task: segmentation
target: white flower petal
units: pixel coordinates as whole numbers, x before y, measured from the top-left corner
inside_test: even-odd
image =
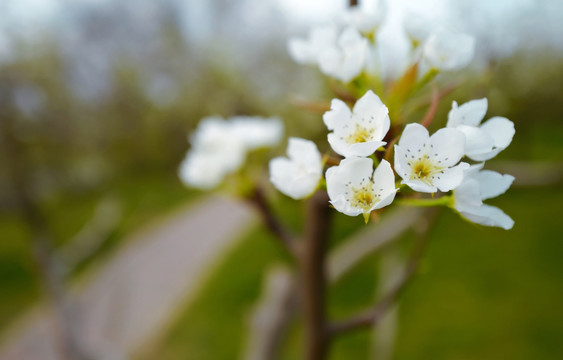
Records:
[[[340,165],[328,169],[326,173],[327,191],[332,204],[336,210],[350,216],[355,216],[362,213],[367,214],[374,210],[390,204],[394,198],[396,190],[394,187],[394,175],[389,163],[384,159],[375,171],[373,171],[373,161],[369,158],[348,158],[341,161]]]
[[[201,152],[191,151],[187,155],[181,164],[179,170],[179,174],[180,178],[185,185],[205,190],[211,189],[217,186],[223,179],[226,174],[226,170],[223,162],[224,159],[213,154],[209,155]]]
[[[514,220],[507,215],[500,209],[497,207],[487,205],[483,205],[478,207],[470,207],[466,208],[462,211],[459,212],[469,220],[475,223],[487,226],[493,226],[500,227],[506,230],[510,230],[514,224]]]
[[[320,153],[315,143],[309,140],[294,137],[290,137],[288,141],[288,146],[287,151],[288,157],[292,160],[304,165],[307,168],[313,170],[317,172],[322,171],[322,158]]]
[[[341,15],[341,22],[345,25],[352,26],[359,31],[365,33],[369,33],[375,30],[381,22],[383,18],[384,13],[384,9],[382,5],[381,5],[378,0],[374,10],[369,11],[361,6],[356,6],[346,9]]]
[[[475,176],[480,171],[481,171],[484,166],[485,163],[483,161],[482,163],[478,163],[470,166],[469,168],[465,170],[464,177],[465,178],[470,178]]]
[[[311,194],[318,183],[320,177],[313,174],[309,174],[301,172],[298,166],[287,158],[279,157],[271,160],[269,165],[270,175],[270,180],[275,187],[281,192],[294,199],[301,199]]]
[[[430,158],[436,160],[441,166],[451,166],[457,163],[464,156],[465,140],[465,135],[461,132],[455,129],[447,128],[442,128],[432,135],[430,139],[431,145]]]
[[[322,174],[322,161],[321,156],[315,144],[308,140],[293,137],[289,139],[287,151],[289,158],[281,157],[275,158],[271,160],[269,165],[270,175],[270,180],[275,187],[281,192],[295,199],[301,199],[311,194],[317,187]]]
[[[479,125],[485,116],[488,107],[488,103],[487,98],[481,98],[483,99],[472,100],[463,104],[459,108],[454,100],[452,104],[452,108],[448,114],[448,118],[447,127],[455,127],[459,125],[466,125],[475,127]]]
[[[469,169],[469,164],[463,162],[455,166],[450,168],[444,169],[442,174],[437,175],[434,181],[435,186],[442,192],[447,192],[459,186],[463,180],[464,174],[464,170]]]
[[[482,168],[483,164],[478,164],[471,167],[465,171],[465,177],[462,182],[454,191],[454,208],[463,216],[469,220],[479,224],[490,226],[498,226],[507,229],[513,228],[513,220],[496,207],[486,205],[482,203],[482,200],[497,196],[505,192],[512,182],[514,178],[509,175],[502,175],[490,170],[478,171]]]
[[[373,141],[358,143],[350,144],[342,139],[334,133],[329,133],[327,136],[328,141],[334,151],[338,154],[347,158],[350,157],[366,157],[371,155],[380,147],[387,143],[380,141]]]
[[[515,133],[514,125],[513,122],[506,118],[502,117],[493,117],[482,124],[481,129],[491,136],[494,140],[495,147],[503,149],[509,146]]]
[[[345,76],[341,73],[343,72],[341,68],[342,60],[342,54],[336,46],[332,46],[324,49],[320,52],[318,59],[319,67],[322,73],[326,75],[330,76],[342,81],[349,82],[348,75]]]
[[[388,131],[390,127],[390,121],[388,108],[383,103],[377,95],[370,90],[369,90],[355,103],[353,110],[354,116],[367,126],[375,126],[377,133],[376,137],[382,139]]]
[[[307,39],[293,38],[288,41],[288,51],[295,62],[303,64],[314,64],[318,63],[319,54],[325,49],[332,46],[335,42],[337,37],[337,27],[328,25],[330,26],[320,26],[312,28]]]
[[[478,154],[474,154],[468,155],[468,157],[475,161],[485,161],[489,160],[493,158],[504,149],[500,148],[497,148],[488,152]]]
[[[409,176],[411,167],[409,165],[406,151],[401,147],[395,144],[394,149],[394,167],[397,174],[403,179],[408,178]]]
[[[405,184],[415,191],[429,193],[434,193],[438,191],[438,189],[435,185],[424,182],[421,181],[417,179],[413,179],[403,178],[402,182],[400,183]]]
[[[368,142],[357,143],[349,145],[348,150],[341,156],[350,157],[357,156],[362,157],[366,157],[371,155],[380,147],[384,146],[387,143],[383,141],[366,141]]]
[[[474,55],[475,39],[471,36],[465,34],[457,33],[443,29],[439,29],[431,34],[425,43],[423,49],[423,55],[424,59],[430,66],[439,70],[456,70],[466,66],[470,63]]]
[[[268,118],[244,116],[231,118],[230,123],[232,128],[229,132],[229,136],[237,137],[240,140],[247,150],[252,150],[265,147],[270,147],[279,144],[283,135],[283,122],[278,118]]]
[[[399,141],[398,145],[402,148],[407,152],[410,153],[410,152],[417,153],[419,149],[424,149],[429,143],[429,134],[427,129],[423,126],[419,124],[415,123],[409,123],[405,128],[403,132]]]
[[[333,130],[337,127],[340,127],[351,119],[352,113],[347,105],[341,100],[336,98],[331,101],[331,109],[323,114],[323,120],[325,124],[329,130]]]
[[[475,179],[471,178],[465,178],[459,186],[455,188],[454,193],[454,208],[459,211],[461,211],[465,208],[470,207],[477,207],[482,205],[481,194],[479,182]]]
[[[392,169],[390,163],[383,159],[374,172],[373,177],[373,181],[375,189],[379,192],[380,198],[379,202],[376,203],[372,210],[378,209],[387,206],[393,202],[397,190],[395,187],[395,177]]]
[[[345,82],[349,82],[363,71],[368,49],[368,44],[367,39],[363,38],[356,29],[349,27],[342,32],[333,46],[326,47],[319,52],[319,66],[322,72],[330,76]]]
[[[305,40],[296,38],[293,38],[288,41],[288,51],[292,59],[296,62],[302,64],[316,64],[317,60],[317,54],[312,53],[309,43]]]
[[[477,156],[491,152],[494,146],[494,141],[492,137],[488,135],[485,131],[477,127],[470,126],[464,125],[460,125],[454,128],[460,131],[465,135],[465,149],[464,151],[467,156],[471,158],[475,155]]]
[[[339,100],[335,99],[332,102],[331,110],[324,114],[323,119],[329,129],[334,131],[328,134],[328,141],[335,152],[345,157],[364,156],[368,156],[372,154],[381,146],[387,144],[382,141],[388,131],[390,124],[387,107],[381,101],[372,91],[369,91],[358,100],[351,113],[346,104]]]
[[[497,172],[488,170],[484,170],[474,175],[474,178],[479,182],[480,188],[480,196],[482,200],[496,197],[506,192],[511,185],[514,180],[513,176],[507,174],[503,175]]]
[[[341,161],[339,165],[329,168],[325,174],[327,186],[327,192],[332,204],[336,210],[350,216],[356,216],[363,212],[361,209],[351,207],[348,198],[350,188],[360,187],[361,183],[368,181],[372,174],[373,161],[368,158],[348,158]]]

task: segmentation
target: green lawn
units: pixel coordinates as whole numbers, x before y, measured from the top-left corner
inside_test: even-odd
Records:
[[[563,290],[561,286],[563,278],[563,241],[563,223],[557,215],[563,200],[563,188],[547,188],[511,189],[509,193],[490,202],[503,208],[517,223],[512,231],[480,227],[467,223],[450,211],[442,211],[432,235],[423,264],[423,271],[406,291],[401,302],[395,359],[553,359],[563,357],[563,307]],[[258,296],[263,274],[272,261],[283,261],[282,254],[262,227],[250,232],[215,271],[196,301],[185,310],[159,346],[142,358],[176,359],[219,360],[235,359],[241,352],[245,339],[247,317]],[[374,294],[377,255],[366,260],[331,289],[329,313],[339,316],[352,312],[371,303]],[[367,358],[370,342],[366,332],[342,337],[333,344],[331,360]],[[296,323],[282,359],[299,359],[299,327]],[[363,224],[359,220],[337,215],[337,220],[345,225],[341,238]],[[283,203],[284,213],[294,213],[292,223],[299,224],[299,209]]]

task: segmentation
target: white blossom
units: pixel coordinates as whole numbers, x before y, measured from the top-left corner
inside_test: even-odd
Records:
[[[213,188],[220,184],[224,177],[232,171],[228,169],[234,164],[227,161],[225,157],[218,153],[214,153],[208,154],[201,151],[192,151],[187,153],[186,157],[182,162],[179,169],[179,176],[183,183],[189,186],[205,190]],[[240,164],[243,159],[242,157],[236,161]],[[234,152],[234,154],[242,155],[242,152]]]
[[[450,31],[443,28],[439,28],[430,35],[423,45],[423,59],[434,69],[447,71],[460,69],[468,65],[472,60],[474,55],[475,39],[469,35]]]
[[[271,160],[269,164],[270,180],[279,191],[295,199],[301,199],[306,197],[316,190],[322,175],[322,170],[323,166],[320,152],[318,150],[316,145],[311,141],[299,138],[290,137],[288,142],[287,153],[288,157],[278,157]]]
[[[180,178],[186,185],[202,189],[210,189],[220,184],[225,176],[238,170],[244,162],[247,152],[257,148],[276,145],[280,141],[284,126],[278,118],[264,119],[257,117],[239,117],[228,120],[217,117],[207,117],[202,120],[195,131],[190,137],[191,147],[180,167],[179,172]]]
[[[361,4],[358,6],[349,7],[341,13],[339,22],[346,26],[351,26],[362,33],[369,34],[376,30],[382,22],[385,14],[384,10],[385,10],[380,1],[376,1],[373,7],[369,9]]]
[[[510,144],[515,133],[513,122],[506,118],[502,117],[493,117],[480,125],[487,111],[487,98],[477,100],[473,100],[465,103],[458,107],[457,102],[453,101],[452,108],[448,115],[447,127],[451,128],[455,128],[463,132],[466,136],[465,155],[476,161],[483,161],[491,159]]]
[[[386,206],[392,203],[396,193],[394,174],[389,163],[384,159],[373,172],[373,160],[370,158],[348,158],[341,161],[339,165],[329,168],[326,173],[327,190],[331,203],[337,211],[341,212],[349,216],[355,216],[363,214],[366,221],[369,219],[369,215],[372,211]]]
[[[318,64],[319,54],[327,48],[332,46],[336,43],[338,32],[338,28],[333,25],[324,25],[311,28],[308,39],[296,38],[290,39],[288,43],[288,51],[293,60],[301,64],[307,64],[314,65]]]
[[[283,135],[283,122],[278,118],[268,118],[244,116],[241,116],[230,119],[233,127],[233,134],[241,140],[247,150],[252,150],[267,147],[271,147],[279,144]]]
[[[381,101],[379,97],[370,90],[359,99],[354,106],[352,112],[344,102],[338,99],[333,99],[331,105],[331,110],[327,112],[323,115],[323,120],[329,130],[334,131],[328,134],[328,140],[333,150],[339,154],[346,157],[357,156],[368,156],[374,153],[377,148],[386,144],[383,140],[390,127],[390,119],[388,115],[388,109]]]
[[[402,20],[403,29],[411,40],[413,42],[416,44],[420,44],[431,35],[432,29],[436,28],[434,24],[435,20],[430,19],[429,16],[413,10],[406,10],[405,15]]]
[[[336,40],[336,42],[325,48],[319,54],[319,67],[324,74],[345,82],[350,82],[364,70],[368,48],[368,40],[361,35],[357,30],[352,27],[346,27],[340,34]]]
[[[395,144],[395,170],[402,179],[402,183],[407,185],[415,191],[433,193],[438,190],[445,192],[453,189],[459,185],[463,178],[463,170],[469,167],[469,164],[463,162],[458,164],[464,153],[465,136],[458,130],[445,128],[439,130],[430,137],[427,129],[422,125],[414,123],[406,126],[397,146]]]
[[[487,170],[482,170],[483,163],[472,166],[466,170],[463,181],[459,186],[454,189],[454,207],[462,216],[475,223],[487,226],[497,226],[509,231],[513,226],[515,222],[498,207],[483,204],[483,200],[495,197],[505,192],[509,188],[515,178],[510,175],[503,175],[493,171]]]
[[[246,153],[245,143],[241,137],[235,135],[234,129],[231,122],[218,117],[205,117],[199,124],[195,132],[191,135],[190,140],[192,147],[191,152],[198,153],[197,158],[206,158],[213,162],[219,167],[224,169],[224,173],[229,173],[239,169],[244,161]]]
[[[364,70],[368,48],[368,40],[361,35],[353,26],[347,26],[342,29],[340,26],[334,24],[330,25],[325,25],[312,28],[307,39],[297,38],[290,39],[288,43],[288,50],[292,58],[297,62],[303,64],[318,65],[320,69],[324,74],[345,82],[351,81]]]

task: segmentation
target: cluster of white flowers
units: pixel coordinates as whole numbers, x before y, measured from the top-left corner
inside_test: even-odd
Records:
[[[486,129],[475,128],[485,136],[503,140],[489,146],[489,140],[479,140],[479,145],[473,145],[475,134],[467,131],[469,123],[478,125],[485,112],[479,112],[477,121],[466,114],[474,114],[466,109],[475,105],[474,101],[458,107],[455,101],[449,117],[448,127],[439,130],[431,136],[425,127],[416,123],[408,124],[394,148],[394,169],[403,184],[418,192],[429,193],[454,191],[450,205],[466,218],[476,223],[510,229],[514,222],[498,208],[482,204],[482,200],[497,196],[505,192],[512,182],[513,177],[486,170],[482,172],[483,163],[471,166],[465,162],[459,162],[465,155],[473,160],[475,151],[483,149],[497,153],[509,144],[514,134],[514,126],[510,120],[503,118],[493,118],[483,125]],[[323,119],[329,130],[328,139],[333,151],[345,157],[337,166],[330,167],[326,172],[326,184],[330,202],[336,210],[350,216],[363,215],[367,221],[372,211],[390,205],[397,191],[393,169],[386,160],[382,160],[374,171],[372,156],[380,146],[387,144],[383,140],[389,130],[390,122],[387,108],[373,92],[369,91],[357,101],[352,111],[341,100],[333,99],[331,110],[324,114]],[[321,156],[313,142],[301,139],[290,139],[288,150],[289,159],[277,158],[270,162],[271,181],[279,190],[295,199],[305,198],[315,191],[322,175]],[[484,126],[496,119],[502,119],[502,125],[491,126],[491,130]]]
[[[192,147],[188,152],[180,167],[179,172],[180,177],[186,185],[202,189],[210,189],[219,185],[225,176],[238,170],[244,162],[247,152],[258,148],[275,146],[280,142],[283,135],[283,122],[277,118],[266,119],[259,117],[235,117],[225,120],[220,117],[207,117],[202,120],[190,139]]]
[[[338,211],[350,216],[362,215],[367,223],[373,211],[390,205],[395,199],[399,190],[395,174],[401,179],[399,183],[415,192],[432,194],[432,198],[411,193],[410,204],[448,205],[470,221],[480,224],[510,229],[514,225],[512,219],[498,208],[483,204],[484,200],[500,195],[509,188],[514,177],[483,169],[484,162],[494,157],[511,143],[515,132],[513,122],[503,117],[494,117],[481,124],[487,110],[487,98],[470,101],[460,106],[454,101],[449,112],[446,126],[430,135],[426,127],[417,123],[404,124],[400,121],[392,126],[389,110],[379,96],[364,87],[363,94],[351,107],[341,99],[332,99],[329,110],[323,114],[323,121],[328,130],[327,139],[333,152],[341,156],[336,158],[327,153],[324,159],[314,142],[296,137],[289,138],[286,157],[276,157],[269,162],[270,182],[282,193],[294,199],[304,199],[313,194],[319,187],[326,186],[330,204]],[[249,150],[279,144],[283,130],[280,119],[240,117],[228,120],[212,117],[203,120],[191,139],[192,146],[180,168],[180,176],[186,184],[200,188],[212,188],[218,185],[226,175],[240,169]],[[298,63],[318,65],[322,72],[351,86],[358,93],[362,87],[350,82],[364,72],[369,72],[375,58],[376,32],[382,20],[381,13],[366,13],[360,8],[352,8],[343,14],[337,24],[313,28],[308,39],[292,39],[289,43],[289,53]],[[474,41],[470,36],[439,28],[424,34],[411,34],[414,49],[411,69],[427,68],[426,74],[434,74],[439,71],[456,70],[467,65],[473,57]],[[393,89],[383,95],[385,99],[393,99]],[[417,26],[408,26],[408,33],[417,33]],[[324,174],[325,160],[335,165],[328,168]],[[415,80],[408,76],[411,90]],[[393,165],[385,159],[389,159],[394,155]],[[393,139],[401,129],[403,133]]]
[[[381,55],[378,45],[377,30],[383,21],[385,15],[381,6],[375,11],[369,12],[357,6],[344,11],[333,23],[321,25],[312,28],[307,38],[291,38],[288,43],[288,50],[291,57],[300,64],[317,65],[324,74],[348,84],[364,72],[386,78],[390,75],[381,73],[379,64]],[[468,65],[474,56],[475,41],[472,36],[441,27],[428,31],[426,22],[424,27],[414,21],[410,20],[405,23],[405,31],[413,38],[410,64],[415,63],[421,60],[427,71],[451,71],[460,69]]]

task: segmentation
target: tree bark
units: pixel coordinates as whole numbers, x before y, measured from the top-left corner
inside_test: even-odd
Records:
[[[329,231],[329,225],[331,210],[328,205],[328,197],[325,191],[317,191],[307,203],[307,218],[305,236],[306,234],[301,260],[303,305],[305,326],[305,360],[325,360],[327,355],[328,341],[326,330],[325,305],[325,284],[326,280],[325,267],[325,260],[326,248]]]

